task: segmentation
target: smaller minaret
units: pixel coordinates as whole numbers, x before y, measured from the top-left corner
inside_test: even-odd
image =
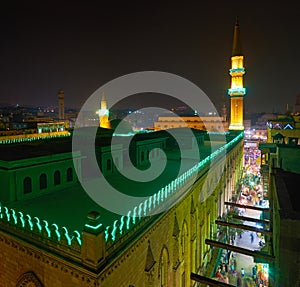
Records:
[[[225,122],[227,121],[227,109],[225,104],[224,102],[221,113],[222,117],[222,121]]]
[[[63,120],[65,118],[64,109],[65,111],[64,102],[64,92],[63,90],[59,90],[58,95],[58,116],[59,120]]]
[[[110,128],[109,115],[109,111],[107,107],[107,103],[105,99],[104,94],[102,96],[100,108],[97,112],[97,113],[99,117],[99,126],[103,128]]]

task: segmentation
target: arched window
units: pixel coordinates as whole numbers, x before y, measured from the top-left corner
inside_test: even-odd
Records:
[[[43,287],[42,283],[41,282],[37,276],[36,276],[34,272],[30,271],[21,275],[17,282],[16,287]]]
[[[45,173],[44,173],[40,175],[40,187],[41,191],[42,189],[46,189],[47,187],[47,177]]]
[[[167,287],[168,285],[168,252],[166,248],[165,247],[162,251],[160,259],[159,271],[160,281],[160,287]]]
[[[68,168],[67,171],[67,182],[73,181],[73,169],[72,168]]]
[[[26,177],[23,182],[23,190],[24,194],[27,194],[32,192],[32,181],[30,177]]]
[[[188,244],[189,246],[188,234],[187,225],[185,221],[182,228],[181,244],[182,242],[182,254],[184,266],[184,271],[186,271],[182,273],[181,284],[181,286],[186,286],[184,285],[187,280],[187,276],[185,275],[189,274],[189,265],[188,263],[189,259],[189,255]]]
[[[60,171],[56,170],[58,171],[55,171],[54,176],[54,185],[59,185],[61,182]]]

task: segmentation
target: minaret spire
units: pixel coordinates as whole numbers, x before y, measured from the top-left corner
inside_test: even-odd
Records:
[[[241,56],[242,54],[242,48],[240,38],[239,24],[238,17],[237,15],[234,29],[233,43],[232,52],[232,56]]]

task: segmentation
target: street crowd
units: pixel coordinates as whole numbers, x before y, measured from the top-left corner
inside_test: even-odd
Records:
[[[268,264],[256,263],[252,257],[234,252],[227,252],[228,257],[222,260],[217,268],[215,275],[215,278],[219,281],[239,287],[268,287]],[[236,203],[245,205],[266,207],[268,204],[267,191],[264,192],[261,178],[259,161],[260,159],[260,154],[258,149],[254,147],[244,149],[244,171],[240,190],[236,199]],[[232,245],[254,250],[260,250],[265,244],[265,239],[262,233],[250,231],[240,230],[230,237],[230,241]],[[242,216],[260,218],[261,211],[247,209],[246,207],[244,208],[236,208],[233,210]],[[259,224],[251,222],[242,222],[246,225],[253,225],[262,228]]]

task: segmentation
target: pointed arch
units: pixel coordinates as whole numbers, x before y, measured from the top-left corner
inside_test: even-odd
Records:
[[[182,226],[181,241],[182,249],[182,253],[183,257],[185,253],[186,253],[188,244],[188,239],[187,241],[188,235],[188,225],[185,219]]]
[[[44,287],[44,286],[36,275],[33,271],[30,271],[25,273],[20,276],[17,282],[16,287]]]
[[[182,253],[183,264],[183,268],[181,276],[181,284],[183,284],[183,282],[187,282],[188,278],[187,277],[189,273],[189,259],[190,255],[189,250],[189,240],[188,235],[189,237],[188,229],[188,225],[186,221],[186,220],[183,221],[181,237]]]
[[[169,277],[168,279],[169,269],[169,252],[166,246],[164,245],[162,249],[160,254],[159,265],[159,287],[166,287],[170,286],[168,285]]]

